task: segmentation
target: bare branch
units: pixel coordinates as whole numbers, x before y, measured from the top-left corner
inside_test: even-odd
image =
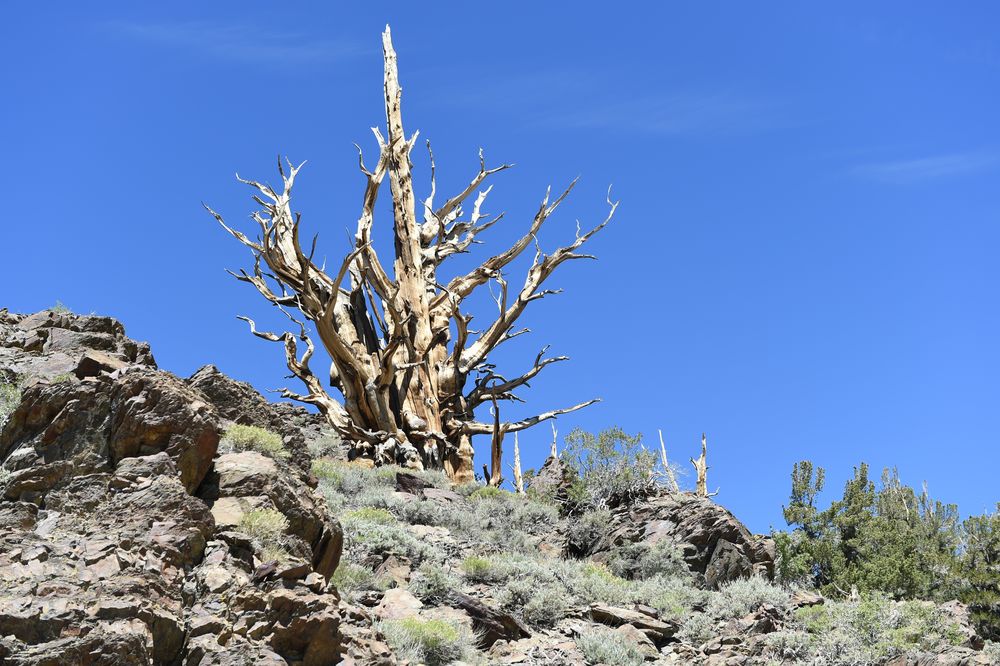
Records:
[[[552,190],[548,190],[526,234],[519,239],[513,246],[504,252],[494,256],[466,275],[457,277],[450,281],[448,285],[448,291],[461,299],[467,297],[474,289],[487,281],[498,271],[505,267],[520,255],[532,242],[541,227],[573,189],[579,180],[575,178],[558,198],[550,206],[549,199]],[[438,306],[440,301],[434,300],[432,307]]]
[[[511,467],[514,480],[514,486],[517,494],[524,495],[525,491],[521,467],[519,448],[518,433],[514,432],[514,447],[513,464]]]
[[[660,445],[660,462],[662,469],[660,474],[664,475],[668,483],[668,488],[675,492],[681,492],[673,470],[668,460],[662,430],[658,430]]]
[[[519,377],[490,386],[487,385],[487,381],[499,377],[491,372],[487,379],[479,382],[473,390],[467,397],[467,401],[471,407],[477,406],[493,396],[499,396],[507,393],[521,386],[526,386],[530,380],[536,376],[548,365],[570,359],[566,356],[560,356],[542,359],[542,357],[549,348],[548,344],[539,352],[534,361],[532,368]]]
[[[601,399],[597,398],[566,408],[550,411],[519,421],[501,424],[505,432],[515,432],[527,429],[544,421],[579,410],[601,401]],[[491,433],[493,428],[491,423],[471,422],[454,423],[454,427],[470,435]]]
[[[568,246],[559,249],[545,257],[539,248],[526,278],[525,283],[519,295],[512,305],[463,353],[462,362],[463,367],[470,368],[478,364],[491,351],[504,340],[505,333],[523,312],[528,303],[541,298],[548,294],[559,292],[547,290],[538,291],[539,287],[562,262],[591,256],[576,254],[575,251],[609,223],[618,207],[619,202],[610,202],[610,189],[608,203],[611,209],[604,221],[583,235],[578,234],[576,240]]]
[[[483,182],[488,177],[495,174],[515,166],[512,164],[502,164],[501,166],[490,169],[486,169],[483,150],[479,149],[480,170],[465,189],[456,196],[448,200],[441,208],[434,212],[434,217],[438,220],[444,220],[450,216]]]

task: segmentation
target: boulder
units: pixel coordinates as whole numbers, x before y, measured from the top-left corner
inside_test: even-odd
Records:
[[[306,449],[311,445],[321,448],[324,456],[346,459],[346,450],[339,436],[321,415],[307,411],[304,407],[286,402],[270,402],[249,384],[230,378],[213,365],[208,365],[201,368],[188,378],[187,383],[207,398],[225,421],[259,427],[281,434],[287,449],[292,453],[290,462],[307,472],[311,461]]]
[[[486,648],[501,640],[514,641],[532,636],[530,632],[525,625],[510,614],[491,608],[482,602],[468,595],[458,592],[454,592],[451,597],[450,602],[453,606],[462,610],[472,619],[472,624],[477,633],[481,647]]]
[[[224,522],[227,529],[235,527],[242,512],[255,508],[271,506],[282,513],[289,521],[288,534],[301,540],[307,550],[313,569],[325,577],[331,576],[338,565],[343,547],[343,532],[338,522],[330,516],[323,499],[307,486],[301,471],[254,451],[221,454],[215,461],[214,468],[198,495],[211,505],[213,513]],[[295,479],[298,483],[289,483],[289,479]]]
[[[662,621],[638,610],[618,607],[602,604],[592,604],[589,611],[590,618],[595,622],[613,627],[619,627],[623,625],[630,625],[642,633],[658,646],[662,645],[669,641],[679,629],[679,623]]]
[[[563,503],[567,501],[569,488],[576,479],[576,472],[561,459],[557,457],[549,456],[538,471],[530,480],[528,486],[528,491],[552,498],[555,502]]]
[[[165,452],[173,462],[186,489],[192,493],[200,484],[211,465],[218,443],[219,423],[212,407],[198,394],[169,373],[135,366],[123,374],[54,383],[37,383],[25,389],[20,402],[0,435],[0,459],[7,459],[6,468],[14,470],[35,468],[35,476],[45,471],[47,487],[36,489],[40,492],[51,490],[71,470],[73,476],[110,471],[123,459]],[[55,479],[56,466],[62,466],[62,476]]]
[[[644,542],[651,545],[663,539],[671,539],[683,547],[685,560],[692,572],[701,575],[709,586],[715,587],[732,580],[757,575],[773,579],[775,554],[773,541],[768,537],[753,534],[725,508],[708,498],[685,492],[679,493],[662,492],[630,504],[620,506],[613,510],[606,537],[599,541],[592,555],[598,554],[612,547],[628,543]]]
[[[112,318],[51,311],[45,311],[30,315],[15,314],[0,309],[0,380],[45,381],[74,374],[79,377],[90,376],[100,371],[117,369],[123,365],[137,365],[155,369],[156,365],[147,343],[133,341],[126,336],[123,325]]]

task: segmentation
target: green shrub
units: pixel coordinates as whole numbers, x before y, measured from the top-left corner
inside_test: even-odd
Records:
[[[266,562],[275,561],[282,562],[289,558],[289,554],[281,545],[280,538],[286,531],[289,525],[287,518],[279,511],[272,509],[256,509],[245,513],[241,518],[238,525],[239,530],[251,537],[259,554],[261,561]]]
[[[483,487],[483,486],[476,482],[466,482],[454,487],[453,490],[460,495],[467,498],[473,493]]]
[[[675,637],[685,643],[695,646],[700,646],[713,638],[718,632],[717,627],[717,623],[708,613],[694,613],[687,617],[681,625]]]
[[[72,373],[66,372],[68,373],[61,373],[54,376],[48,380],[50,384],[70,382],[76,381],[77,379],[76,375]]]
[[[0,382],[0,427],[20,403],[21,391],[19,384],[14,382]]]
[[[472,582],[489,582],[494,580],[497,573],[493,564],[490,560],[476,556],[471,556],[464,559],[461,564],[461,568],[466,579]]]
[[[468,497],[473,500],[491,499],[509,496],[507,492],[497,487],[487,485],[485,486],[480,486],[470,493]]]
[[[807,632],[796,630],[784,630],[766,634],[764,641],[764,651],[766,655],[778,659],[783,663],[789,662],[794,663],[805,662],[812,653],[812,641],[810,636]]]
[[[343,516],[343,526],[345,538],[345,554],[348,560],[357,564],[367,566],[375,566],[390,554],[409,558],[416,563],[426,560],[443,561],[445,556],[436,546],[421,541],[415,537],[389,513],[380,509],[365,509],[349,512]],[[386,522],[387,515],[391,522]]]
[[[344,463],[331,458],[315,458],[311,464],[311,473],[316,476],[319,481],[333,481],[340,476]]]
[[[238,424],[232,424],[223,434],[220,443],[225,449],[236,451],[255,451],[273,458],[287,458],[290,454],[285,448],[281,437],[278,433],[254,426]]]
[[[343,495],[348,500],[353,500],[358,494],[364,490],[376,488],[383,491],[392,489],[394,485],[394,478],[387,479],[378,475],[376,470],[355,462],[343,462],[329,465],[331,473],[325,477],[320,477],[320,486],[326,491]],[[352,501],[352,505],[358,505]]]
[[[393,582],[377,578],[370,568],[356,565],[352,562],[341,562],[330,578],[330,584],[334,586],[341,595],[348,598],[355,596],[359,592],[363,592],[367,590],[384,590],[390,588]]]
[[[893,602],[883,595],[873,594],[856,601],[829,601],[821,605],[800,609],[795,614],[796,619],[811,636],[814,653],[821,663],[840,665],[878,663],[899,655],[923,651],[938,651],[947,646],[960,643],[963,639],[958,627],[945,611],[926,602]]]
[[[787,603],[789,596],[787,591],[758,576],[735,580],[722,585],[717,594],[712,596],[705,611],[715,618],[726,620],[742,617],[752,612],[762,605],[767,604],[781,607]]]
[[[428,501],[408,502],[402,501],[396,506],[395,511],[402,520],[410,524],[429,525],[440,525],[448,522],[445,508],[434,502]]]
[[[595,665],[600,664],[606,666],[638,666],[644,662],[644,656],[638,645],[622,633],[606,627],[594,627],[582,631],[575,639],[575,643],[585,659],[587,664]]]
[[[599,602],[615,604],[627,604],[636,601],[636,586],[630,582],[613,574],[605,565],[589,562],[583,563],[569,562],[560,564],[555,570],[557,578],[563,581],[570,593],[576,598],[586,603]]]
[[[636,595],[638,601],[657,609],[663,617],[668,617],[676,620],[680,620],[688,616],[693,608],[704,606],[709,593],[705,592],[694,585],[690,576],[675,577],[656,576],[639,582],[639,589]]]
[[[346,512],[343,517],[344,521],[374,523],[384,525],[394,524],[398,522],[396,518],[392,513],[385,509],[366,506]]]
[[[344,450],[345,446],[340,435],[333,431],[326,431],[319,436],[306,442],[306,448],[311,458],[315,459],[326,458],[333,458]]]
[[[0,488],[3,488],[7,483],[12,475],[12,472],[0,465]]]
[[[421,619],[413,617],[400,620],[389,620],[380,622],[377,626],[393,649],[396,656],[415,664],[421,663],[430,666],[443,666],[450,663],[468,658],[474,653],[475,635],[464,626],[435,619]]]
[[[459,587],[459,582],[455,575],[441,566],[430,562],[425,562],[417,569],[407,588],[416,596],[426,603],[439,604],[448,600],[453,592]]]
[[[68,314],[72,311],[59,300],[58,299],[55,304],[49,310],[54,313],[59,314]]]
[[[260,547],[260,560],[263,562],[284,562],[290,558],[290,555],[284,547],[277,543],[269,542],[263,543]]]
[[[616,575],[631,579],[647,579],[655,576],[690,577],[690,571],[684,559],[682,548],[670,538],[663,538],[652,544],[645,541],[621,544],[612,548],[608,558],[608,566]]]
[[[641,435],[629,435],[620,428],[613,427],[596,434],[586,432],[578,428],[567,435],[562,457],[579,476],[569,489],[569,501],[578,510],[584,510],[617,505],[646,495],[655,489],[657,484],[654,472],[657,462],[656,455],[641,445]]]
[[[593,546],[606,532],[611,516],[610,511],[604,508],[584,512],[582,515],[577,516],[570,520],[567,530],[567,551],[572,555],[582,556],[590,553]]]
[[[514,495],[511,502],[513,509],[511,516],[511,526],[520,526],[523,531],[533,535],[542,535],[550,533],[558,524],[560,519],[559,510],[555,505],[527,497]]]
[[[241,518],[238,525],[240,531],[255,539],[264,543],[275,541],[287,530],[289,523],[287,518],[279,511],[272,509],[257,509],[246,512]]]
[[[551,626],[566,616],[572,601],[563,586],[552,580],[513,579],[508,581],[500,591],[498,597],[502,607],[518,616],[529,625],[541,627]]]

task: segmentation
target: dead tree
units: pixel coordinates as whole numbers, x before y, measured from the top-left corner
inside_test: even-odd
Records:
[[[715,492],[709,493],[707,489],[707,471],[709,468],[707,464],[707,437],[703,432],[701,443],[701,454],[698,459],[691,458],[690,461],[694,467],[697,475],[696,488],[696,494],[705,497],[711,497],[717,495],[719,491],[718,488]]]
[[[282,389],[283,397],[314,405],[353,446],[352,455],[416,467],[444,468],[456,482],[473,479],[473,436],[493,434],[494,424],[476,421],[474,413],[480,405],[520,399],[515,393],[549,365],[568,359],[564,356],[545,357],[545,347],[525,373],[507,378],[488,359],[497,347],[528,330],[514,327],[527,306],[561,290],[542,287],[554,270],[569,260],[595,258],[578,250],[609,223],[618,205],[608,197],[609,213],[602,222],[582,234],[578,225],[574,241],[549,253],[543,252],[536,235],[573,189],[575,180],[553,200],[547,192],[525,233],[511,247],[494,255],[469,272],[446,279],[442,270],[450,257],[468,251],[481,234],[504,217],[485,215],[483,205],[492,188],[483,182],[512,165],[488,168],[480,151],[479,170],[460,193],[436,204],[435,163],[430,148],[430,182],[428,196],[419,200],[415,191],[410,157],[418,136],[404,133],[396,56],[387,27],[383,35],[386,132],[372,128],[379,150],[374,166],[368,168],[359,147],[359,167],[366,183],[352,248],[334,274],[314,261],[318,238],[303,244],[300,214],[292,211],[292,187],[302,166],[280,165],[281,187],[236,177],[254,190],[253,199],[261,208],[251,216],[260,229],[256,240],[229,226],[219,214],[209,210],[227,232],[253,252],[253,268],[232,275],[249,284],[290,319],[294,331],[277,334],[258,330],[252,319],[244,318],[255,336],[283,344],[288,368],[305,385],[305,392]],[[389,268],[372,245],[375,204],[385,178],[390,182],[395,256]],[[464,308],[465,300],[487,283],[499,286],[498,315],[478,332],[469,327],[473,317]],[[502,432],[515,432],[597,402],[589,401],[499,425]],[[520,290],[509,290],[504,270],[531,246],[535,255]],[[315,349],[311,336],[315,335],[332,361],[328,374],[316,375],[310,366]],[[328,387],[342,395],[342,402],[331,397]]]
[[[518,435],[515,431],[514,436],[513,463],[511,466],[514,482],[513,483],[516,493],[521,495],[525,495],[525,489],[521,467]]]
[[[665,444],[662,433],[662,430],[658,430],[660,446],[660,464],[663,469],[657,472],[665,481],[668,488],[671,492],[681,492],[672,466],[668,459],[666,451]]]

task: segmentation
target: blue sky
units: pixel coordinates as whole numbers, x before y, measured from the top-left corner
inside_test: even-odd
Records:
[[[160,3],[104,3],[98,5],[21,3],[5,8],[1,178],[6,202],[0,307],[33,312],[60,300],[75,310],[116,315],[134,338],[149,340],[162,367],[185,376],[210,361],[263,390],[285,384],[280,350],[247,334],[240,313],[277,325],[255,293],[223,272],[246,265],[248,255],[200,209],[203,200],[237,223],[253,209],[248,192],[232,174],[273,180],[276,154],[309,161],[296,185],[305,227],[320,232],[320,251],[338,262],[358,215],[363,184],[352,143],[375,150],[369,127],[382,123],[380,31],[389,21],[399,55],[407,126],[433,141],[441,192],[457,191],[474,172],[480,145],[491,163],[518,163],[496,180],[488,211],[508,211],[482,251],[495,249],[520,234],[549,183],[557,188],[579,174],[583,181],[540,239],[546,249],[572,237],[576,224],[600,221],[609,183],[622,203],[616,221],[592,242],[601,260],[564,266],[547,284],[567,290],[525,315],[534,333],[510,344],[496,360],[509,371],[525,368],[542,344],[573,359],[541,374],[511,418],[600,396],[604,403],[559,420],[559,432],[619,424],[654,441],[662,427],[671,456],[686,463],[706,430],[710,443],[710,486],[722,488],[718,498],[757,531],[780,525],[793,462],[806,457],[828,468],[829,488],[838,492],[854,464],[897,465],[904,480],[975,513],[997,502],[995,475],[1000,461],[998,255],[1000,247],[1000,43],[996,39],[1000,8],[990,2],[951,3],[615,3],[611,5],[397,3]],[[550,432],[543,426],[520,437],[528,467],[541,462]],[[418,183],[427,188],[426,157],[415,155]],[[384,209],[375,233],[390,238]]]

